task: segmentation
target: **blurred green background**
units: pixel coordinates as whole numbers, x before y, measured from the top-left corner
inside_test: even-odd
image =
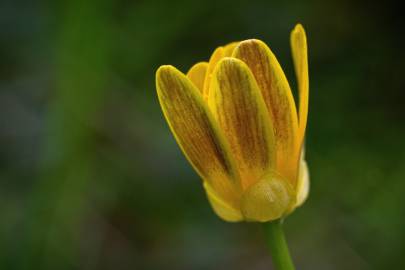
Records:
[[[253,223],[228,224],[218,219],[209,207],[198,177],[184,159],[165,123],[155,94],[154,73],[160,64],[172,64],[185,71],[195,62],[208,59],[214,48],[231,41],[252,38],[263,39],[276,54],[293,86],[296,86],[289,47],[289,33],[297,21],[305,26],[308,35],[310,70],[310,110],[307,137],[307,155],[311,176],[311,192],[308,202],[287,219],[285,228],[297,269],[404,269],[405,237],[405,69],[403,13],[399,7],[383,2],[338,0],[284,1],[129,1],[120,0],[24,1],[2,0],[0,4],[0,269],[87,269],[272,269],[261,226]]]

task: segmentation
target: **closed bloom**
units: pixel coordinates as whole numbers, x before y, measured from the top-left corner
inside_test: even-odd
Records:
[[[172,132],[184,154],[202,179],[208,199],[216,214],[226,221],[255,221],[266,222],[284,217],[305,201],[309,188],[309,177],[303,149],[307,118],[309,85],[306,36],[302,25],[297,25],[291,33],[291,46],[295,70],[298,83],[299,105],[298,111],[287,79],[278,61],[267,45],[261,41],[253,39],[232,43],[216,49],[208,62],[200,62],[193,66],[186,75],[169,65],[161,66],[156,73],[156,86],[161,107]]]

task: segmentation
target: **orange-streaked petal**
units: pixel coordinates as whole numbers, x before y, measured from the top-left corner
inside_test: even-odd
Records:
[[[199,62],[191,67],[187,73],[187,76],[194,84],[200,91],[201,93],[203,92],[204,82],[208,66],[208,63],[206,62]]]
[[[261,180],[249,187],[243,194],[241,202],[241,211],[246,220],[264,222],[275,220],[280,218],[285,215],[287,210],[295,202],[294,194],[290,185],[289,182],[272,172],[267,173]]]
[[[288,179],[294,184],[296,180],[297,157],[299,153],[297,140],[298,126],[297,114],[294,99],[290,87],[283,71],[275,56],[267,46],[261,41],[252,39],[241,42],[234,51],[233,56],[245,62],[252,72],[262,92],[263,97],[274,124],[275,133],[277,145],[277,167],[281,174]]]
[[[203,94],[204,100],[207,100],[209,95],[210,84],[211,82],[212,74],[217,64],[224,56],[224,48],[222,47],[218,47],[213,53],[210,58],[204,82],[204,87]]]
[[[236,222],[244,220],[243,219],[243,217],[239,209],[233,207],[228,203],[221,199],[210,186],[205,180],[204,185],[204,187],[206,191],[207,197],[215,213],[221,218],[226,221],[232,222]]]
[[[183,152],[195,169],[204,180],[208,181],[210,185],[222,199],[231,204],[236,203],[239,195],[236,191],[239,185],[233,163],[226,142],[206,104],[203,100],[201,94],[185,75],[172,66],[161,66],[156,73],[156,83],[159,100],[164,114],[172,132]]]
[[[290,39],[291,47],[295,70],[296,75],[298,84],[299,102],[299,139],[303,140],[305,132],[307,121],[308,110],[309,88],[308,62],[307,51],[307,41],[305,31],[301,24],[297,24],[294,29],[291,33]]]
[[[275,165],[275,143],[273,129],[266,107],[256,82],[251,72],[245,63],[235,58],[224,58],[217,65],[212,78],[209,97],[208,104],[229,143],[233,156],[239,170],[243,188],[246,188],[255,182],[266,173],[269,169],[273,169]]]

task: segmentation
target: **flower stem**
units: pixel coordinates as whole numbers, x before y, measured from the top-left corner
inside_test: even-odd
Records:
[[[294,270],[295,268],[292,261],[284,234],[282,226],[282,219],[269,222],[264,224],[266,235],[268,246],[269,246],[273,261],[273,263],[277,270]]]

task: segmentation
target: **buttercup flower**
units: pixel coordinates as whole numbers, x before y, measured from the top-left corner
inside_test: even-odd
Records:
[[[216,214],[226,221],[255,221],[266,222],[284,217],[305,201],[309,188],[309,178],[307,166],[304,157],[304,138],[307,120],[309,87],[306,36],[302,25],[297,25],[291,33],[291,46],[295,70],[298,82],[299,104],[298,113],[289,84],[281,67],[273,53],[262,41],[253,39],[233,43],[216,49],[208,62],[197,63],[185,75],[172,66],[166,65],[160,67],[156,74],[156,86],[161,107],[172,132],[184,154],[202,179],[207,196]]]

